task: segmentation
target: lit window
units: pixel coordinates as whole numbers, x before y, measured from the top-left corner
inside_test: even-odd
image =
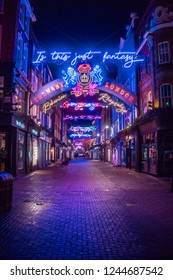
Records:
[[[24,72],[26,73],[24,74],[27,74],[28,62],[28,44],[24,44],[23,59],[22,63],[23,61],[22,65],[23,63],[23,67],[22,67]]]
[[[160,87],[160,93],[161,107],[171,107],[173,104],[172,89],[172,85],[170,84],[162,84]]]
[[[159,64],[162,64],[170,62],[170,55],[169,46],[169,42],[161,42],[163,43],[159,43],[158,46],[158,52],[159,60]]]
[[[18,33],[18,37],[17,48],[17,63],[18,63],[20,67],[22,67],[22,63],[23,53],[23,39],[21,33]]]
[[[27,111],[26,104],[26,94],[20,86],[16,86],[16,95],[14,97],[13,102],[16,103],[17,103],[17,104],[16,108],[18,113],[26,114],[26,109]]]

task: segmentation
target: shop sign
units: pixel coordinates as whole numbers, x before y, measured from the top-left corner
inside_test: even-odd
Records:
[[[16,122],[16,126],[17,126],[22,129],[25,129],[25,124],[20,121],[16,120],[15,124]]]
[[[49,99],[61,93],[66,90],[67,92],[67,88],[64,88],[64,81],[60,80],[61,79],[57,79],[50,82],[42,87],[37,91],[33,94],[31,96],[31,102],[36,105],[40,105],[44,103]]]
[[[37,131],[34,129],[32,129],[31,133],[32,131],[32,135],[33,134],[37,136],[38,136],[38,131]]]

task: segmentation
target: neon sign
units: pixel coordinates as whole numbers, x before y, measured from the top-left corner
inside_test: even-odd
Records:
[[[61,105],[63,106],[59,106],[65,109],[67,109],[71,106],[76,108],[73,109],[78,110],[82,110],[85,108],[83,107],[88,108],[91,110],[93,110],[93,108],[95,109],[97,107],[104,107],[101,103],[97,102],[98,103],[93,102],[89,103],[83,102],[77,102],[79,103],[66,101]]]
[[[69,84],[76,85],[77,83],[81,85],[83,87],[87,86],[93,82],[96,83],[96,87],[97,85],[101,85],[103,78],[101,75],[102,70],[101,69],[99,65],[96,65],[92,70],[90,65],[88,64],[81,64],[77,69],[78,71],[76,72],[74,68],[70,67],[67,68],[67,72],[64,70],[62,70],[63,77],[62,75],[62,77],[64,81],[65,86],[69,87]]]
[[[107,93],[101,93],[98,99],[99,100],[104,102],[108,104],[108,105],[112,105],[112,106],[116,107],[116,111],[120,113],[122,113],[127,112],[127,111],[123,103],[118,102],[112,99],[111,98]]]
[[[135,104],[136,100],[136,97],[134,93],[129,90],[128,90],[124,87],[116,82],[112,81],[110,84],[110,82],[106,82],[104,86],[99,86],[99,89],[107,92],[119,98],[123,101],[128,105],[130,106]]]
[[[25,129],[25,124],[20,121],[16,120],[16,125],[22,129]]]
[[[64,88],[64,82],[61,80],[57,79],[57,80],[52,81],[49,83],[41,87],[38,91],[31,95],[31,102],[37,105],[40,105],[44,103],[48,99],[53,97],[54,96],[67,90],[68,89]]]
[[[84,127],[76,126],[78,127],[71,126],[69,129],[69,131],[78,132],[93,132],[95,130],[95,126]]]
[[[137,57],[135,52],[115,52],[112,54],[108,53],[108,50],[103,53],[100,51],[93,51],[89,50],[88,52],[84,52],[83,54],[74,53],[70,52],[57,51],[55,50],[54,52],[50,53],[47,54],[46,51],[37,51],[37,55],[35,60],[33,63],[37,64],[46,61],[50,61],[50,60],[55,62],[59,61],[64,62],[70,62],[71,66],[73,66],[80,62],[91,60],[94,56],[98,55],[102,56],[101,57],[102,62],[105,62],[109,60],[120,61],[124,63],[124,67],[126,68],[130,68],[134,63],[143,61],[144,59],[143,58],[139,58]]]
[[[87,115],[78,115],[80,116],[76,115],[77,116],[73,115],[65,115],[65,117],[63,117],[63,120],[92,120],[101,119],[101,116]]]
[[[71,137],[80,137],[78,138],[82,137],[86,137],[84,138],[89,137],[93,136],[92,135],[87,133],[80,134],[74,133],[69,136]]]
[[[96,83],[91,83],[95,80],[100,84],[103,78],[101,75],[101,70],[99,66],[98,65],[94,67],[94,69],[91,73],[91,66],[88,64],[81,64],[78,68],[78,82],[76,87],[72,88],[71,94],[76,96],[77,97],[81,96],[82,95],[85,97],[89,95],[90,96],[92,96],[100,92],[98,91],[100,90],[96,89],[97,85]]]
[[[50,99],[50,101],[48,101],[45,103],[44,104],[42,107],[43,114],[44,112],[45,114],[52,109],[53,106],[57,104],[61,101],[67,98],[67,94],[62,94],[64,95],[59,95],[58,97],[54,99]]]
[[[76,87],[72,88],[71,95],[75,95],[76,97],[83,96],[85,97],[89,95],[89,96],[93,96],[97,93],[99,93],[99,91],[97,88],[96,90],[97,84],[89,84],[88,86],[84,86],[84,88],[79,82]]]

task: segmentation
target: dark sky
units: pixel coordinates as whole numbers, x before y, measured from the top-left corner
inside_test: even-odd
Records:
[[[118,50],[119,39],[125,30],[125,26],[130,23],[130,13],[136,11],[140,17],[151,0],[106,0],[30,0],[32,6],[34,10],[37,20],[34,24],[34,30],[39,41],[44,48],[52,48],[53,46],[57,49],[67,50],[92,49],[92,50],[99,49],[108,49],[113,47]]]

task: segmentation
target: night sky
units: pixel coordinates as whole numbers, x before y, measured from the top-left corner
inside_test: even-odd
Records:
[[[140,17],[145,10],[146,7],[150,1],[148,0],[130,0],[132,1],[122,0],[118,1],[114,0],[89,0],[85,1],[79,0],[30,0],[32,6],[37,20],[33,25],[36,36],[40,44],[44,48],[51,48],[53,47],[64,50],[88,50],[108,49],[113,48],[117,50],[119,46],[119,39],[124,34],[126,25],[130,24],[130,13],[136,11]]]

